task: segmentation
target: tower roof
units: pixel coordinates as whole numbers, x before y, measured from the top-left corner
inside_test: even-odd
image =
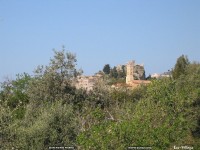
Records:
[[[131,61],[130,61],[126,64],[129,65],[134,65],[135,61],[133,60]]]

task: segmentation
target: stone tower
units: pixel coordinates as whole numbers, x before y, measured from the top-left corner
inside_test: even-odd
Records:
[[[134,80],[133,73],[134,75],[134,67],[135,61],[131,61],[127,63],[126,68],[127,72],[126,77],[126,84],[128,84],[132,81]]]

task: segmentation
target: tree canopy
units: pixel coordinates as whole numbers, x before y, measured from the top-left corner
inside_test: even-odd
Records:
[[[181,75],[185,74],[188,64],[189,66],[189,61],[187,57],[188,56],[183,55],[178,58],[174,68],[172,72],[172,75],[174,79],[176,79],[180,77]]]
[[[111,65],[107,64],[103,67],[103,72],[106,74],[110,74],[110,66]]]
[[[0,98],[0,149],[28,149],[32,150],[39,149],[47,149],[50,147],[62,147],[67,146],[82,150],[95,149],[97,150],[102,149],[127,149],[133,146],[148,146],[155,150],[166,149],[173,149],[175,145],[183,145],[192,147],[197,150],[200,146],[200,63],[190,63],[185,56],[181,56],[177,61],[174,71],[181,73],[172,78],[164,78],[152,80],[150,84],[146,85],[142,85],[134,89],[128,89],[126,86],[118,89],[112,88],[104,79],[96,83],[93,90],[89,92],[83,89],[77,89],[73,86],[72,81],[79,72],[76,66],[76,57],[73,53],[62,51],[55,51],[54,56],[50,61],[49,65],[39,67],[35,70],[35,74],[31,76],[26,73],[18,75],[15,80],[7,80],[1,83]],[[178,65],[179,63],[184,65]]]

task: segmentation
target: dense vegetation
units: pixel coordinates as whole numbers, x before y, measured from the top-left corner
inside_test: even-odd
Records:
[[[196,150],[200,145],[200,64],[196,63],[189,63],[185,56],[181,56],[178,60],[173,71],[173,77],[156,80],[152,80],[152,83],[147,86],[142,85],[135,89],[128,89],[124,88],[118,89],[113,89],[103,81],[99,81],[93,91],[87,92],[83,89],[76,90],[72,85],[72,80],[81,73],[76,67],[76,58],[74,54],[64,51],[55,51],[55,55],[48,66],[40,66],[35,71],[35,75],[31,76],[25,73],[17,76],[15,80],[7,80],[1,83],[0,100],[0,149],[29,149],[33,150],[40,149],[47,149],[54,146],[73,146],[78,149],[98,149],[126,149],[132,146],[150,146],[154,149],[173,149],[174,146],[191,146]]]
[[[126,73],[125,65],[119,66],[119,68],[118,70],[116,66],[115,65],[112,69],[109,64],[106,64],[103,68],[103,70],[98,72],[103,75],[105,80],[107,83],[107,84],[111,85],[117,83],[125,83]]]

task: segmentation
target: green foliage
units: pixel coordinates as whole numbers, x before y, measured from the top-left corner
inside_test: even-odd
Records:
[[[120,80],[121,79],[125,79],[126,75],[125,67],[126,66],[122,65],[121,70],[117,70],[117,68],[115,65],[110,71],[110,77],[116,79]]]
[[[2,90],[0,96],[1,100],[5,102],[6,100],[8,104],[12,109],[15,108],[16,108],[19,103],[28,103],[28,97],[26,91],[27,93],[27,88],[31,79],[31,78],[28,74],[24,73],[25,74],[18,74],[16,80],[9,80],[9,79],[1,83],[1,88]]]
[[[75,143],[76,135],[78,131],[78,127],[71,107],[67,105],[63,105],[62,102],[57,101],[53,104],[48,104],[44,106],[37,109],[37,113],[33,116],[31,112],[32,112],[32,106],[28,106],[28,109],[24,120],[19,122],[16,122],[11,126],[10,131],[14,134],[12,138],[15,139],[12,144],[12,147],[19,149],[46,149],[50,146],[64,146],[62,145],[68,146],[66,145],[71,146],[75,145]],[[2,147],[5,148],[12,148],[10,147]],[[4,145],[7,146],[9,145]]]
[[[153,79],[149,85],[142,85],[134,89],[121,88],[117,89],[111,88],[108,83],[115,82],[119,82],[119,79],[123,80],[123,77],[119,77],[119,71],[117,78],[112,78],[108,75],[105,75],[106,80],[99,80],[92,91],[89,92],[83,89],[76,90],[72,85],[72,80],[80,73],[75,69],[76,61],[75,55],[63,51],[59,52],[55,52],[54,58],[50,60],[50,64],[45,67],[39,67],[36,71],[35,76],[31,77],[27,74],[18,75],[15,80],[7,80],[1,84],[0,99],[0,149],[48,149],[49,146],[74,146],[80,149],[90,150],[97,149],[127,149],[132,146],[151,146],[154,150],[167,149],[173,149],[173,146],[191,145],[196,150],[200,145],[200,64],[196,63],[190,63],[185,56],[180,57],[175,66],[173,78]]]
[[[88,130],[81,133],[78,137],[78,142],[81,146],[82,149],[126,149],[131,146],[151,146],[152,148],[157,150],[162,149],[168,149],[173,148],[174,145],[192,145],[196,150],[200,145],[199,133],[200,125],[199,127],[200,118],[199,120],[200,108],[199,102],[200,96],[200,73],[199,69],[200,65],[191,64],[187,69],[188,74],[180,77],[176,80],[168,78],[164,78],[160,80],[153,80],[151,84],[145,90],[139,89],[133,92],[132,98],[133,98],[135,105],[127,106],[130,105],[127,94],[113,91],[111,99],[116,99],[116,103],[113,103],[111,113],[114,119],[110,121],[105,119],[100,123],[92,125]],[[194,72],[190,72],[191,68]],[[116,105],[117,102],[121,105]],[[129,108],[135,109],[133,111]],[[121,112],[124,115],[120,115]]]
[[[7,106],[8,105],[4,103],[0,105],[0,149],[5,149],[12,146],[13,145],[12,143],[14,139],[13,140],[12,131],[10,129],[10,128],[13,123],[13,117],[11,109]]]
[[[107,82],[107,84],[111,86],[118,83],[125,83],[126,79],[125,81],[125,78],[111,78],[109,77],[106,82]]]
[[[14,118],[19,119],[23,118],[25,111],[25,110],[24,106],[29,102],[29,98],[27,92],[27,88],[29,85],[30,80],[31,82],[31,76],[26,73],[22,74],[18,74],[16,78],[16,80],[10,80],[4,81],[1,85],[2,90],[0,94],[1,105],[3,103],[7,105],[12,111],[13,116]]]
[[[174,92],[178,85],[172,80],[164,79],[166,80],[162,80],[156,81],[147,89],[147,97],[144,99],[139,101],[136,106],[134,111],[128,111],[128,107],[122,108],[126,110],[128,114],[132,113],[133,117],[128,117],[128,115],[124,117],[118,115],[114,115],[118,117],[114,122],[110,121],[104,120],[100,123],[92,125],[88,130],[81,133],[78,138],[78,141],[82,149],[126,149],[131,146],[141,146],[148,145],[153,147],[153,149],[167,149],[176,145],[186,145],[188,144],[195,145],[195,140],[191,134],[191,129],[195,129],[197,119],[198,111],[191,115],[191,110],[197,110],[191,107],[193,97],[192,99],[190,96],[184,97],[179,92],[181,91]],[[185,103],[191,98],[191,102]],[[123,111],[118,108],[119,113]],[[121,100],[120,95],[116,96]]]
[[[103,69],[104,74],[102,74],[104,78],[104,80],[108,85],[112,85],[116,83],[125,83],[126,74],[125,65],[122,65],[121,68],[117,69],[117,68],[115,65],[112,69],[109,64],[106,64]],[[101,72],[102,71],[98,72],[101,73]]]
[[[94,90],[89,92],[88,95],[87,100],[89,104],[88,106],[94,108],[95,108],[99,107],[103,109],[109,107],[110,105],[110,97],[109,93],[110,89],[107,85],[106,86],[104,82],[99,82],[99,84],[98,82],[94,88]]]
[[[108,64],[106,64],[103,69],[103,72],[106,74],[110,74],[110,65]]]
[[[70,101],[70,93],[72,92],[73,88],[71,85],[72,79],[73,78],[79,74],[79,73],[75,67],[76,65],[76,56],[73,54],[69,52],[65,53],[64,49],[61,51],[54,51],[55,54],[53,59],[50,60],[50,62],[49,66],[43,67],[44,66],[39,66],[35,71],[35,77],[30,84],[29,88],[28,89],[28,94],[30,98],[35,102],[33,103],[39,103],[42,101],[49,101],[53,102],[57,99],[65,99],[69,101]]]
[[[126,76],[126,74],[125,65],[122,65],[122,71],[121,69],[118,73],[118,78],[125,78]]]
[[[113,69],[111,69],[110,75],[111,77],[116,78],[118,77],[118,73],[116,67],[113,67]]]
[[[114,123],[110,122],[104,122],[99,125],[94,125],[89,131],[83,132],[80,134],[77,140],[80,145],[82,145],[81,148],[81,149],[94,150],[100,149],[104,150],[109,149],[115,149],[117,145],[119,144],[112,141],[116,140],[112,138],[114,137],[113,133],[114,134],[112,130],[115,125]],[[118,144],[116,145],[114,144]]]
[[[181,75],[185,74],[188,64],[189,66],[189,61],[187,57],[188,56],[181,55],[183,56],[181,56],[178,58],[173,71],[172,70],[172,75],[174,79],[176,79],[180,77]]]

